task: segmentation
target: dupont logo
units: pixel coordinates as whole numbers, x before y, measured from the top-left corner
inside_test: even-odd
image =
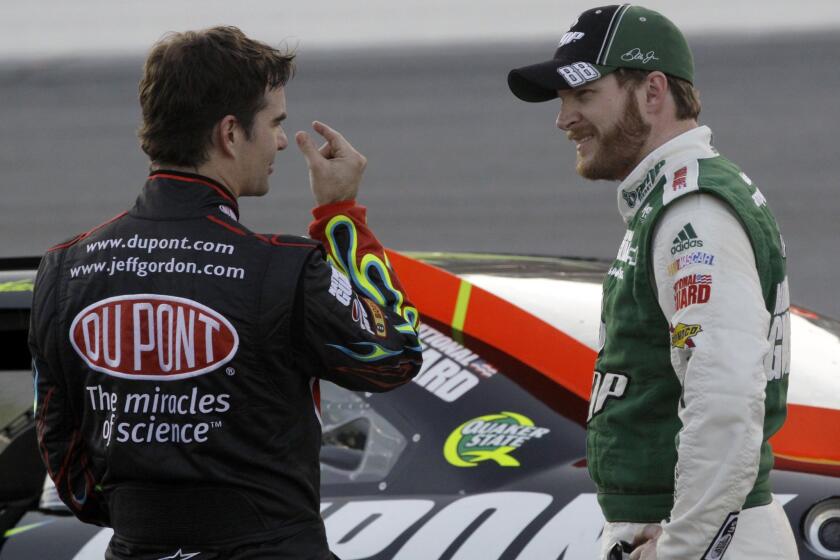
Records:
[[[72,346],[91,369],[120,378],[140,380],[172,381],[201,375],[220,367],[231,360],[238,349],[238,334],[230,322],[220,314],[206,306],[190,299],[154,294],[132,294],[104,299],[87,307],[77,314],[70,327],[69,335]]]

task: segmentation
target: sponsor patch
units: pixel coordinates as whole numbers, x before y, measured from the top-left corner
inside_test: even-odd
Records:
[[[674,172],[674,177],[672,183],[672,190],[677,191],[687,186],[687,167],[683,167]]]
[[[224,214],[230,218],[236,221],[238,221],[238,220],[234,211],[229,207],[225,205],[219,205],[219,210]]]
[[[695,342],[691,339],[702,331],[702,327],[698,324],[689,324],[679,323],[671,328],[671,346],[675,348],[684,349],[690,349],[695,347]]]
[[[747,185],[751,185],[754,183],[753,182],[750,177],[743,172],[740,172],[739,175],[742,179]]]
[[[146,294],[135,294],[108,298],[87,306],[74,317],[69,330],[70,342],[77,353],[91,369],[121,379],[170,381],[202,375],[219,368],[231,360],[238,350],[239,338],[234,326],[221,314],[202,304],[189,299],[164,295]]]
[[[331,282],[329,292],[332,295],[344,306],[349,306],[351,302],[352,290],[351,284],[349,278],[343,273],[335,267],[331,267],[332,271]]]
[[[359,325],[362,330],[371,334],[375,334],[371,328],[366,307],[362,303],[358,297],[353,297],[352,299],[351,316],[352,320]]]
[[[713,254],[700,251],[696,251],[689,254],[677,257],[673,262],[669,264],[667,269],[669,276],[673,276],[682,269],[695,264],[711,266],[714,266],[715,258]]]
[[[109,276],[113,276],[118,273],[132,274],[143,279],[151,274],[180,274],[203,275],[232,279],[244,279],[246,275],[245,268],[208,263],[200,266],[196,262],[180,260],[173,257],[167,260],[148,260],[133,256],[120,259],[112,257],[110,261],[103,261],[69,267],[70,278],[77,278],[95,274],[105,273]]]
[[[665,183],[665,178],[663,177],[658,181],[655,180],[665,163],[664,160],[657,163],[653,168],[649,170],[641,184],[629,190],[622,190],[621,193],[623,198],[629,207],[633,208],[644,200],[653,189]]]
[[[760,190],[756,189],[756,191],[752,194],[752,198],[756,206],[758,207],[767,206],[767,201],[763,194],[762,194]]]
[[[100,384],[85,387],[86,395],[85,399],[91,411],[102,420],[100,435],[108,447],[112,444],[182,443],[186,444],[207,442],[212,431],[223,427],[224,423],[220,418],[231,409],[231,394],[202,393],[196,385],[186,392],[168,392],[158,385],[138,392],[123,393],[109,390]]]
[[[733,538],[736,530],[739,513],[735,512],[729,514],[710,545],[700,560],[720,560],[724,558],[725,553]]]
[[[571,32],[571,31],[564,34],[559,43],[557,47],[561,47],[581,39],[586,35],[582,32]]]
[[[635,266],[637,259],[636,255],[637,253],[637,246],[633,246],[634,232],[631,230],[627,230],[621,244],[616,258],[617,260],[630,266]]]
[[[646,222],[649,216],[652,213],[653,209],[648,203],[641,211],[640,214],[640,222],[642,223]]]
[[[602,411],[610,400],[617,400],[623,398],[630,380],[626,374],[610,372],[606,373],[595,371],[594,373],[587,418],[587,422]]]
[[[679,232],[672,242],[671,254],[674,255],[692,248],[696,248],[703,247],[703,242],[698,236],[691,223],[687,223]]]
[[[627,230],[621,244],[614,264],[608,272],[608,275],[616,278],[620,280],[624,279],[624,268],[628,266],[632,267],[636,265],[637,259],[637,246],[633,246],[634,232],[631,230]]]
[[[712,284],[712,274],[692,274],[679,279],[674,284],[674,296],[675,310],[677,311],[694,304],[704,304],[708,302],[711,296]]]
[[[790,301],[788,280],[786,276],[783,281],[777,284],[774,309],[768,339],[773,350],[768,353],[765,359],[765,369],[769,381],[779,380],[788,375],[790,370]]]
[[[699,163],[695,160],[689,162],[666,175],[670,183],[670,188],[663,189],[662,197],[663,205],[667,205],[678,198],[690,192],[699,190],[698,182],[699,172]]]
[[[520,462],[511,454],[531,440],[543,438],[551,429],[535,426],[530,418],[514,412],[500,412],[502,413],[484,415],[467,421],[456,428],[447,439],[444,446],[444,456],[451,465],[459,467],[475,467],[478,463],[492,461],[503,467],[520,467]]]
[[[374,302],[368,298],[363,297],[362,299],[367,306],[370,312],[370,315],[373,319],[375,335],[383,338],[387,336],[387,323],[385,315],[381,308]]]

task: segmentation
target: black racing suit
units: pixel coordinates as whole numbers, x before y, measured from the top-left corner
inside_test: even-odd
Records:
[[[203,176],[162,171],[151,174],[133,208],[97,228],[50,249],[41,262],[34,292],[30,337],[36,383],[37,434],[40,451],[61,498],[82,521],[115,528],[108,558],[185,558],[199,550],[197,558],[330,558],[319,510],[319,451],[321,438],[318,379],[326,379],[353,390],[388,391],[409,381],[421,364],[416,311],[410,304],[379,243],[365,225],[365,210],[351,201],[317,208],[310,233],[314,238],[255,234],[238,223],[237,201],[223,186]]]

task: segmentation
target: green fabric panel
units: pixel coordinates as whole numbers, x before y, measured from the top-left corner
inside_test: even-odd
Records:
[[[648,177],[635,191],[642,194],[621,250],[603,284],[602,322],[605,335],[604,344],[598,355],[587,434],[588,469],[598,488],[600,504],[608,521],[657,521],[668,517],[673,504],[674,472],[677,458],[676,441],[681,425],[677,412],[682,389],[671,365],[669,325],[659,306],[652,271],[652,237],[654,228],[665,207],[662,202],[664,181],[658,179],[653,190],[644,186],[654,178]],[[766,205],[760,206],[753,199],[756,189],[745,182],[734,164],[720,156],[700,161],[699,191],[718,196],[732,207],[743,222],[754,248],[766,306],[772,316],[776,303],[777,287],[785,278],[784,252],[775,220]],[[755,486],[746,501],[745,507],[767,504],[771,498],[768,477],[774,459],[767,440],[783,425],[788,378],[784,375],[781,380],[769,382],[766,391],[764,437],[759,472]],[[609,396],[622,388],[621,396]]]

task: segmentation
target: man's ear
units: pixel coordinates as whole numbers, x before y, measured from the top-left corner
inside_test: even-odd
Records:
[[[216,125],[213,130],[213,143],[220,153],[226,157],[235,158],[238,152],[238,146],[242,139],[242,132],[237,118],[232,115],[225,115]]]
[[[654,71],[649,73],[644,82],[644,105],[649,113],[656,114],[661,113],[667,105],[668,100],[670,96],[668,80],[666,75],[659,71]]]

